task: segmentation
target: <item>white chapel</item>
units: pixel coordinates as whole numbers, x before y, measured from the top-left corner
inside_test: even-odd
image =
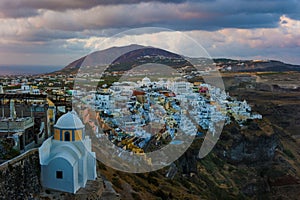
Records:
[[[95,180],[97,176],[96,171],[96,159],[95,152],[91,152],[91,139],[87,136],[85,136],[85,126],[74,111],[70,111],[60,117],[54,127],[54,136],[46,140],[39,149],[39,155],[41,167],[41,181],[44,188],[52,189],[71,193],[75,193],[81,187],[85,187],[87,180]]]

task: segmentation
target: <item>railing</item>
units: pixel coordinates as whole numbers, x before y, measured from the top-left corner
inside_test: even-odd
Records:
[[[8,119],[8,118],[4,120],[0,121],[0,130],[13,130],[18,129],[16,130],[25,129],[33,125],[34,121],[33,122],[33,118],[29,117],[27,118],[23,118],[22,121],[17,121],[20,119],[14,120]]]

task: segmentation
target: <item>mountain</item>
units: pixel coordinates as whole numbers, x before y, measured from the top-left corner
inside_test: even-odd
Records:
[[[131,69],[132,67],[148,63],[164,64],[174,68],[179,68],[193,65],[187,59],[180,55],[161,49],[153,47],[147,47],[133,44],[128,46],[118,47],[114,47],[99,51],[94,52],[90,54],[80,58],[69,64],[61,70],[54,72],[56,74],[76,74],[80,67],[89,66],[109,66],[106,70],[110,72],[115,71],[126,71]]]
[[[175,68],[189,66],[193,65],[188,61],[193,59],[193,63],[197,62],[197,58],[186,58],[180,55],[161,49],[153,47],[147,47],[139,45],[134,44],[126,46],[118,47],[113,47],[103,50],[94,52],[88,55],[82,57],[69,64],[61,70],[53,72],[56,74],[65,74],[76,73],[81,66],[103,66],[110,65],[107,71],[124,71],[129,69],[134,66],[147,63],[157,63],[164,64],[175,67]],[[242,72],[267,72],[271,71],[275,72],[294,71],[300,71],[300,65],[295,65],[289,64],[278,61],[272,60],[237,60],[222,58],[217,58],[212,60],[216,65],[225,71]],[[204,60],[200,58],[199,62],[200,63]]]

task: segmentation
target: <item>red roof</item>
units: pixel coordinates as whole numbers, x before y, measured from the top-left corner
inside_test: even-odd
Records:
[[[133,93],[134,96],[143,95],[145,95],[145,92],[143,91],[138,90],[134,90]]]

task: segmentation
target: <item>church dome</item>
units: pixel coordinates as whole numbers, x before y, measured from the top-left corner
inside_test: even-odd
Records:
[[[150,84],[151,82],[151,81],[148,77],[144,77],[142,80],[142,83],[145,84]]]
[[[71,111],[63,115],[59,118],[54,126],[55,128],[62,129],[79,129],[84,128],[84,125],[80,119],[75,111]]]

